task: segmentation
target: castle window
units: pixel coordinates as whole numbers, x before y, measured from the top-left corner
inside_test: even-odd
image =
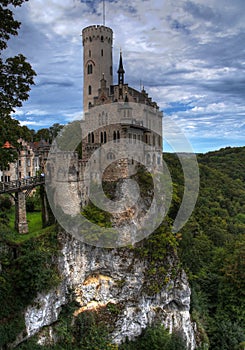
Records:
[[[88,94],[91,95],[92,93],[92,88],[90,84],[88,87]]]
[[[149,153],[147,155],[147,164],[151,164],[151,157]]]
[[[110,66],[110,74],[112,77],[112,66]]]
[[[110,151],[107,155],[107,159],[110,160],[111,160],[115,159],[115,155],[111,152]]]
[[[107,141],[107,135],[105,131],[104,132],[104,143],[108,142]]]
[[[156,164],[156,156],[157,155],[153,154],[153,164]]]
[[[105,37],[101,36],[101,42],[104,42],[104,38]]]
[[[87,74],[92,74],[93,70],[93,68],[92,64],[88,64],[87,69]]]
[[[113,139],[115,143],[117,138],[116,132],[115,130],[113,133]]]
[[[136,142],[136,134],[133,134],[133,138],[135,144]]]
[[[92,131],[91,136],[91,142],[94,143],[94,133]]]
[[[88,137],[88,143],[92,142],[91,141],[91,134],[89,132]]]
[[[90,102],[89,101],[88,108],[90,109],[92,107],[92,103]]]
[[[117,131],[117,139],[119,143],[120,137],[120,133],[121,132]]]
[[[92,37],[90,35],[89,40],[91,43],[92,41]]]
[[[130,132],[128,136],[129,140],[129,143],[132,143],[132,134]]]
[[[161,145],[161,138],[162,137],[158,136],[158,140],[159,148]]]
[[[101,132],[100,135],[100,143],[103,143],[104,141],[103,136],[103,132]]]
[[[91,59],[91,50],[89,50],[89,56]]]
[[[153,146],[155,146],[155,135],[153,135]]]
[[[103,56],[103,49],[101,49],[101,56]]]

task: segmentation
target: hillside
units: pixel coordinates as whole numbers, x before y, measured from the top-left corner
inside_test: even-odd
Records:
[[[133,247],[122,249],[117,252],[97,251],[97,258],[102,253],[103,259],[96,264],[104,266],[106,256],[108,261],[107,270],[112,269],[112,277],[115,272],[111,263],[123,257],[122,270],[127,267],[128,275],[117,281],[116,287],[117,295],[125,295],[131,287],[130,278],[134,279],[134,267],[138,272],[144,266],[150,266],[145,270],[140,293],[151,298],[168,288],[169,277],[174,281],[175,295],[179,287],[179,276],[182,265],[188,276],[191,287],[191,316],[197,327],[196,338],[199,350],[231,350],[244,349],[245,309],[244,301],[245,283],[245,190],[244,186],[245,154],[245,147],[224,149],[197,156],[200,170],[200,192],[194,211],[187,223],[176,235],[171,234],[171,225],[178,211],[182,198],[184,186],[183,173],[177,155],[164,152],[163,157],[169,168],[174,185],[173,202],[165,221],[148,239]],[[16,233],[12,233],[8,225],[8,210],[5,209],[0,218],[1,241],[0,258],[1,258],[0,297],[2,307],[0,313],[0,347],[5,348],[7,343],[13,342],[17,335],[25,336],[23,311],[35,298],[39,292],[46,292],[59,285],[61,277],[57,267],[58,256],[60,262],[62,238],[57,235],[57,228],[51,227],[37,235],[28,237],[22,242],[16,239]],[[122,314],[123,303],[114,304],[110,303],[99,312],[92,313],[86,312],[74,320],[73,313],[79,306],[73,302],[63,307],[58,320],[54,322],[54,329],[59,337],[58,344],[44,347],[37,345],[34,337],[16,347],[20,349],[107,349],[148,349],[150,344],[151,349],[184,349],[183,341],[176,332],[171,338],[167,331],[158,325],[145,331],[135,342],[127,342],[119,347],[108,340],[108,330],[103,323],[105,319],[114,320]],[[141,173],[137,178],[144,194],[152,182],[148,174]],[[107,216],[103,215],[92,207],[87,207],[86,212],[97,222],[109,220]],[[72,270],[68,273],[83,274],[79,269],[79,256],[75,254],[74,260],[65,265]],[[76,249],[72,249],[67,256],[71,258],[78,248],[77,243],[67,240],[67,246],[74,244]],[[172,271],[168,270],[168,257],[170,253],[175,260]],[[35,301],[37,312],[42,312],[44,305]],[[181,310],[183,305],[172,303],[173,310]],[[88,256],[91,260],[93,248],[86,248]],[[85,291],[88,285],[87,278],[83,287]],[[44,334],[51,330],[44,327]],[[83,272],[88,276],[91,270]],[[1,199],[0,206],[5,201]],[[129,284],[125,287],[126,279]]]
[[[179,256],[188,274],[192,289],[192,315],[202,330],[203,339],[210,343],[210,350],[240,349],[239,345],[244,339],[245,303],[244,305],[245,281],[245,242],[244,238],[245,228],[245,190],[244,186],[245,166],[245,147],[240,148],[228,148],[198,156],[200,175],[200,191],[194,212],[185,226],[181,231],[182,237],[179,243]],[[180,202],[183,189],[183,180],[180,165],[175,155],[165,154],[164,158],[171,169],[172,176],[177,186],[177,202]],[[176,207],[173,214],[177,211]]]

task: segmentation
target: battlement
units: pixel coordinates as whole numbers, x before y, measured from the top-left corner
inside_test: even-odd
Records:
[[[101,41],[108,40],[109,43],[112,43],[112,40],[113,32],[111,28],[101,25],[94,25],[86,27],[82,30],[83,42],[83,44],[88,41],[91,42],[95,39],[100,39]]]

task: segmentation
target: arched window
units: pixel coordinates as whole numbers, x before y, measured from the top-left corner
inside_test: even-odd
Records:
[[[94,143],[94,133],[92,131],[91,136],[91,142]]]
[[[120,133],[121,132],[117,131],[117,139],[119,143],[120,137]]]
[[[101,36],[101,42],[104,42],[104,38],[105,37]]]
[[[89,132],[88,137],[88,143],[92,142],[91,141],[91,134]]]
[[[107,135],[105,130],[104,132],[104,143],[108,142],[107,141]]]
[[[100,137],[100,143],[103,143],[104,141],[103,136],[103,132],[101,130]]]
[[[103,56],[103,49],[101,49],[101,56]]]
[[[92,86],[90,84],[88,87],[88,94],[91,95],[92,93]]]
[[[153,135],[153,146],[155,146],[155,135]]]
[[[107,155],[107,159],[110,160],[111,160],[115,159],[115,155],[111,152],[110,151]]]

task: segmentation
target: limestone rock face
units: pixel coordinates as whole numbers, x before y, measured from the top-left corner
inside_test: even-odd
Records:
[[[180,272],[173,280],[170,279],[160,292],[153,295],[148,293],[144,283],[148,267],[148,262],[137,257],[133,249],[107,249],[97,248],[81,243],[67,234],[62,234],[60,238],[62,245],[62,253],[59,260],[59,266],[63,279],[62,283],[55,289],[46,294],[39,294],[34,304],[28,307],[25,314],[26,328],[28,336],[40,332],[40,343],[45,344],[45,340],[41,331],[43,326],[50,326],[48,334],[52,334],[52,325],[57,319],[62,306],[70,300],[69,295],[72,289],[80,306],[76,311],[74,316],[86,310],[95,310],[114,304],[120,311],[114,321],[113,330],[111,335],[113,342],[119,344],[127,338],[132,339],[141,334],[142,330],[155,321],[160,322],[171,331],[177,330],[182,333],[190,350],[195,349],[195,341],[194,326],[191,321],[189,312],[190,304],[190,288],[184,271]]]

